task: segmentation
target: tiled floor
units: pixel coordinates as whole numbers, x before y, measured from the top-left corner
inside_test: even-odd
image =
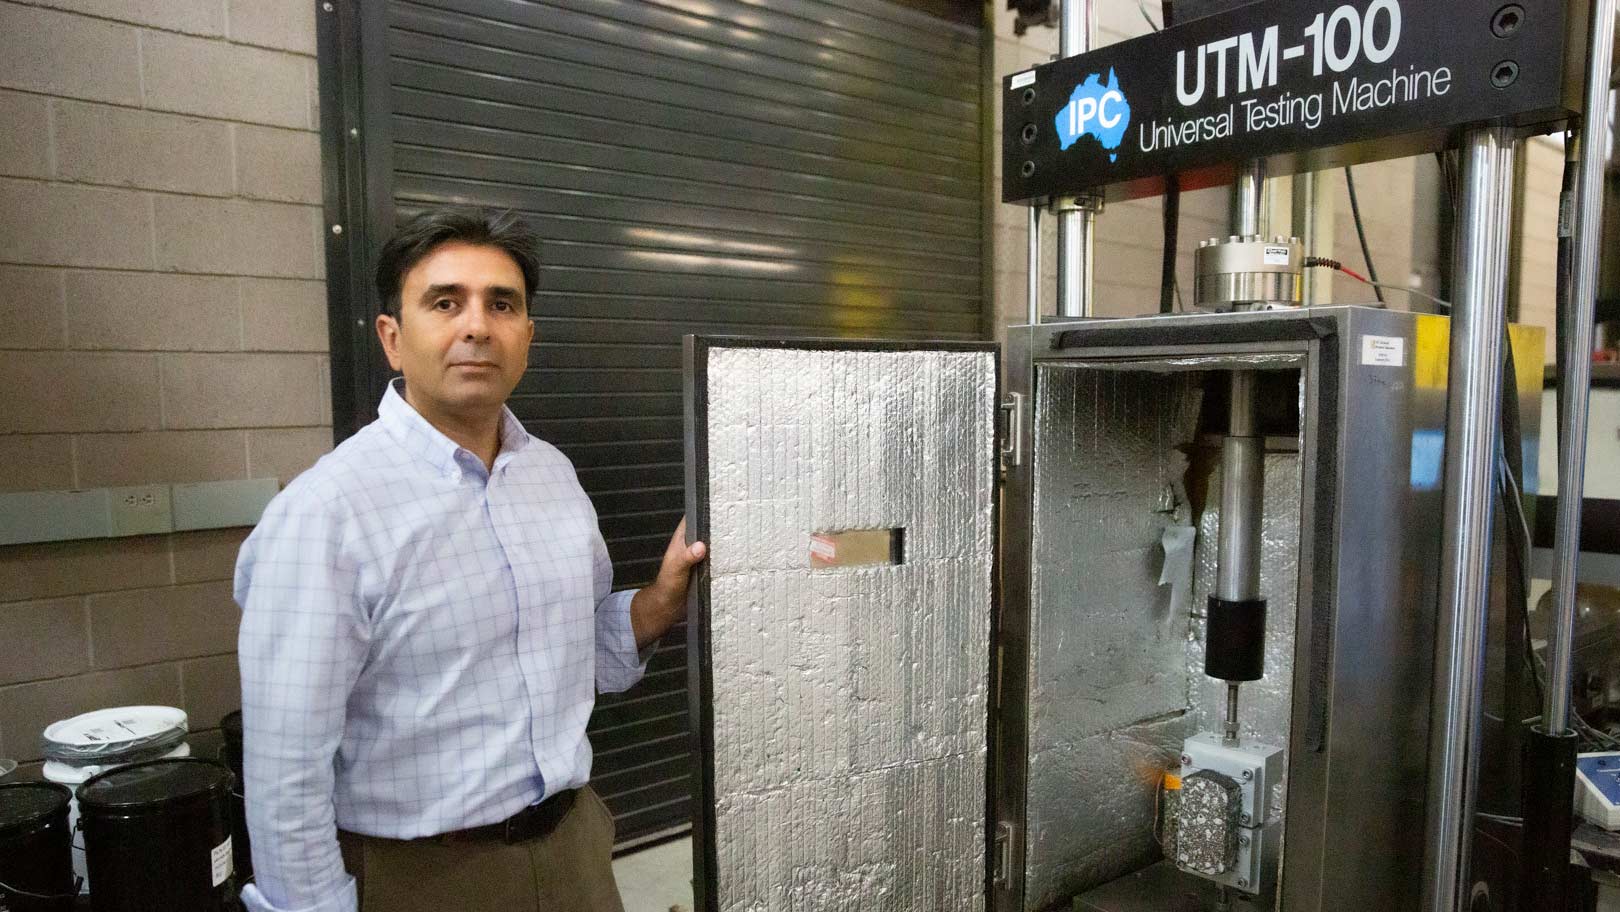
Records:
[[[614,863],[614,871],[626,912],[671,912],[677,908],[682,912],[690,912],[693,904],[692,876],[692,847],[690,838],[670,842],[618,858]]]

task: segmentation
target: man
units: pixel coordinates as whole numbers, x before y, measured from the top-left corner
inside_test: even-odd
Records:
[[[683,613],[690,571],[706,554],[702,543],[687,546],[683,522],[668,546],[656,582],[636,592],[611,593],[611,565],[592,507],[565,456],[526,432],[504,404],[526,368],[534,327],[527,312],[538,274],[535,238],[513,215],[456,209],[427,212],[407,223],[382,251],[375,279],[384,309],[375,327],[396,378],[380,403],[379,417],[300,476],[273,501],[239,555],[234,593],[244,612],[240,636],[247,808],[256,879],[242,894],[252,912],[523,910],[618,912],[622,909],[611,871],[612,817],[588,786],[592,752],[584,733],[596,690],[623,691],[640,679],[651,646]]]

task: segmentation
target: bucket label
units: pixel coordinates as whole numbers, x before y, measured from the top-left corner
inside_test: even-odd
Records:
[[[212,885],[216,887],[224,883],[233,873],[232,838],[228,835],[224,841],[213,849],[211,853]]]

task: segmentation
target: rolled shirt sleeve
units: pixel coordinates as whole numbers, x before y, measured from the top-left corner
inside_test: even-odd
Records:
[[[612,591],[613,571],[611,560],[602,537],[597,533],[593,543],[593,565],[595,608],[595,661],[597,690],[603,693],[623,692],[636,684],[643,676],[657,643],[650,644],[645,650],[638,650],[631,618],[631,602],[638,590]]]
[[[272,503],[243,548],[236,569],[235,596],[244,613],[239,638],[244,737],[244,787],[256,882],[245,887],[241,898],[252,912],[356,912],[356,884],[344,869],[336,837],[334,802],[335,760],[344,732],[347,700],[369,649],[369,630],[359,595],[357,566],[344,548],[345,523],[333,507],[341,492],[295,485]]]

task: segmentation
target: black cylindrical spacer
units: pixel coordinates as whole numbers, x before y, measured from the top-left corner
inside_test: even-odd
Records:
[[[1229,681],[1253,681],[1261,679],[1264,674],[1265,625],[1267,603],[1265,599],[1230,601],[1212,595],[1208,601],[1208,616],[1205,661],[1205,672],[1208,676]]]
[[[1575,791],[1578,739],[1574,733],[1554,736],[1538,725],[1532,728],[1525,743],[1523,779],[1524,839],[1522,862],[1524,866],[1521,909],[1564,910],[1567,906],[1570,882],[1570,841],[1574,823],[1573,796]]]

